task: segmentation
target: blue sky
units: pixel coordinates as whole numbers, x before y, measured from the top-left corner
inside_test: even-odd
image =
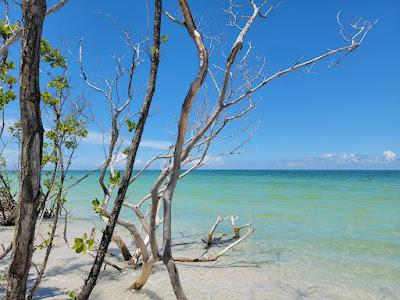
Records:
[[[249,121],[260,125],[251,142],[242,148],[239,155],[223,157],[210,163],[208,168],[245,169],[400,169],[400,138],[400,77],[398,73],[400,69],[400,3],[394,0],[382,1],[314,1],[283,1],[267,20],[259,19],[250,32],[247,39],[255,46],[254,53],[264,56],[267,62],[265,73],[270,74],[294,63],[299,57],[310,58],[332,48],[343,45],[336,21],[336,13],[342,10],[343,23],[348,23],[358,16],[371,20],[378,19],[378,23],[370,33],[361,48],[336,67],[329,69],[330,60],[324,61],[315,66],[311,75],[298,72],[275,81],[257,95],[258,100],[262,99]],[[121,54],[126,51],[122,38],[121,29],[128,29],[138,41],[146,36],[147,15],[144,1],[71,0],[62,10],[47,18],[45,24],[44,35],[53,45],[61,47],[64,42],[72,52],[77,53],[79,39],[84,37],[84,52],[85,66],[94,81],[111,76],[114,67],[111,58],[114,53]],[[154,100],[154,110],[144,134],[144,141],[139,153],[139,161],[143,162],[161,150],[172,141],[180,106],[192,78],[197,70],[198,64],[195,49],[183,28],[164,18],[162,32],[168,35],[168,42],[162,46],[157,90]],[[228,1],[223,0],[189,1],[200,28],[206,34],[223,34],[224,40],[229,46],[234,40],[236,31],[227,26],[228,16],[223,11]],[[88,141],[83,142],[74,163],[74,169],[91,169],[103,160],[102,139],[99,128],[92,124]],[[85,86],[79,76],[78,66],[70,58],[69,69],[74,95],[83,95],[90,100],[94,114],[105,124],[110,120],[105,100]],[[137,87],[144,86],[149,69],[147,64],[143,64],[137,78]],[[15,102],[7,109],[7,119],[18,119],[18,108]],[[223,139],[214,146],[213,154],[229,148],[229,139]],[[177,2],[165,1],[166,10],[178,16]],[[227,135],[242,128],[244,124],[236,124],[228,130]],[[138,91],[135,102],[138,106],[142,99],[143,89]],[[16,157],[11,148],[8,153],[10,162]],[[13,47],[12,53],[18,56],[18,47]],[[111,22],[105,15],[111,16],[116,23]],[[217,63],[223,61],[216,56]]]

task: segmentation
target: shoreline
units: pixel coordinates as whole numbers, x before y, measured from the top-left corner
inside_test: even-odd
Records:
[[[248,253],[253,254],[252,249],[248,249],[250,242],[245,242],[241,245],[237,246],[232,252],[215,262],[201,263],[177,263],[183,286],[189,299],[307,299],[396,299],[400,291],[394,287],[379,287],[365,281],[365,286],[358,286],[352,282],[352,276],[358,274],[338,274],[336,269],[333,273],[320,272],[321,268],[315,268],[312,261],[304,261],[295,255],[275,253],[271,253],[271,249],[259,249],[260,254],[259,261],[250,261]],[[162,262],[157,263],[148,282],[141,291],[128,290],[139,272],[118,259],[119,253],[113,242],[110,246],[110,252],[118,256],[109,259],[114,263],[123,268],[121,272],[108,266],[100,274],[98,282],[90,299],[175,299],[167,272]],[[35,299],[67,299],[67,292],[77,290],[81,287],[94,259],[89,255],[78,254],[65,243],[62,238],[63,225],[60,224],[52,253],[49,260],[47,269],[36,295]],[[195,242],[173,247],[176,256],[197,257],[202,249],[201,236],[189,236],[183,237],[175,237],[175,242],[188,241]],[[71,244],[74,236],[81,236],[84,231],[89,232],[91,228],[90,223],[78,222],[71,221],[68,225],[68,239]],[[14,227],[2,227],[0,233],[0,241],[7,246],[7,241],[11,240]],[[10,259],[9,255],[0,262],[0,272],[4,271]],[[39,264],[43,251],[37,250],[34,254],[33,261]],[[47,229],[46,222],[42,222],[40,229],[40,234],[45,234]],[[327,272],[329,264],[325,265],[321,258],[315,259]],[[31,285],[35,277],[31,273],[28,281]],[[4,288],[0,288],[0,298],[4,292]],[[328,274],[336,274],[338,277],[332,277]]]

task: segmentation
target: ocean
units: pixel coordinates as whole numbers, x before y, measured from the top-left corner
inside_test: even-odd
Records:
[[[255,233],[226,258],[234,263],[250,262],[255,265],[262,265],[263,272],[282,272],[282,276],[288,279],[292,276],[306,281],[309,287],[314,281],[317,286],[323,286],[322,281],[340,290],[350,291],[355,290],[370,291],[371,299],[400,299],[400,171],[272,171],[250,170],[203,170],[195,172],[179,181],[173,203],[173,234],[176,240],[187,238],[199,240],[204,237],[217,216],[239,215],[238,224],[252,222],[256,228]],[[101,191],[98,182],[98,174],[95,173],[78,185],[70,190],[67,196],[67,206],[71,213],[71,219],[76,222],[95,223],[98,218],[92,208],[91,201],[96,197],[101,198]],[[148,193],[159,172],[155,171],[148,171],[128,190],[128,202],[135,204]],[[121,216],[128,219],[135,219],[133,213],[124,207]],[[220,227],[219,232],[231,233],[230,224],[227,222]],[[74,171],[69,174],[75,179],[84,175],[86,171]]]

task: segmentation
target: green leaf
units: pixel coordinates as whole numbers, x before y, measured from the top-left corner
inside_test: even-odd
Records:
[[[165,34],[163,34],[161,38],[161,42],[164,43],[168,41],[168,36]]]
[[[68,149],[76,149],[78,145],[76,141],[74,140],[69,140],[65,141],[65,147]]]
[[[49,87],[53,87],[55,88],[59,91],[60,91],[68,87],[69,87],[68,81],[66,77],[60,76],[58,76],[54,78],[55,79],[51,81],[47,84]]]
[[[79,245],[83,243],[83,239],[81,238],[75,238],[74,241],[74,247],[77,245]]]
[[[41,58],[43,62],[45,62],[49,63],[52,68],[60,67],[62,68],[66,68],[67,64],[66,57],[62,54],[61,53],[59,49],[52,47],[46,39],[42,39],[41,42],[40,46]]]
[[[129,133],[130,132],[133,132],[134,128],[135,130],[136,124],[136,123],[132,121],[131,122],[128,118],[128,120],[126,120],[126,124],[128,128]]]
[[[17,23],[15,24],[11,24],[7,23],[3,20],[0,20],[0,34],[3,38],[5,40],[12,36],[15,31],[19,29],[19,25]]]
[[[72,249],[73,249],[77,252],[75,253],[81,253],[83,249],[84,243],[84,242],[82,238],[75,238],[74,241],[74,245]]]
[[[101,205],[100,207],[100,202],[96,197],[92,202],[93,207],[94,211],[98,214],[101,213],[102,209]]]
[[[92,201],[92,204],[94,207],[98,207],[100,204],[99,200],[96,198]]]
[[[122,153],[125,155],[127,155],[129,152],[130,148],[128,147],[124,149]]]
[[[15,65],[15,63],[9,60],[7,55],[5,55],[0,61],[0,109],[3,109],[9,102],[14,100],[16,99],[16,95],[13,89],[16,82],[16,78],[13,76],[9,74],[9,71],[14,69]],[[0,26],[0,34],[1,32],[1,25]],[[1,20],[0,23],[1,24]]]
[[[44,103],[48,105],[53,106],[57,105],[60,101],[61,100],[57,98],[52,96],[48,91],[44,91],[46,92],[41,93],[41,97],[43,102]]]
[[[120,179],[120,175],[121,175],[119,170],[115,172],[114,176],[110,175],[110,183],[113,185],[117,185],[119,183]]]
[[[86,245],[87,244],[89,249],[92,250],[94,245],[94,241],[95,242],[93,238],[89,239],[86,241]]]
[[[69,291],[67,295],[68,297],[69,298],[76,299],[77,295],[75,291]]]
[[[76,253],[82,253],[80,252],[84,251],[85,245],[83,244],[81,244],[75,249]]]
[[[153,45],[150,49],[151,53],[154,54],[159,54],[159,50],[154,46]]]
[[[85,232],[82,236],[82,238],[76,237],[74,240],[74,245],[72,249],[74,249],[76,253],[81,253],[86,254],[87,251],[93,249],[95,244],[94,234],[93,230],[90,234],[90,238],[88,238],[88,234]],[[92,201],[96,204],[98,203],[98,200],[96,199]]]

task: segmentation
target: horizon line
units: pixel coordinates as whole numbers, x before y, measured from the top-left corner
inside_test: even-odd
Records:
[[[228,168],[218,169],[209,168],[205,169],[201,169],[193,170],[194,172],[197,171],[400,171],[400,169],[372,169],[374,168],[368,169],[282,169],[274,169],[270,168],[260,169],[251,168],[253,169]],[[75,171],[73,172],[80,171],[93,172],[102,171],[99,169],[71,169],[68,171]],[[162,171],[159,169],[148,169],[144,171]],[[6,172],[18,172],[18,170],[3,170]],[[124,169],[114,169],[117,171],[124,171]],[[140,169],[134,169],[133,172],[136,171],[140,171]],[[186,171],[189,169],[181,169],[181,171]],[[46,169],[45,169],[41,171],[50,171]]]

